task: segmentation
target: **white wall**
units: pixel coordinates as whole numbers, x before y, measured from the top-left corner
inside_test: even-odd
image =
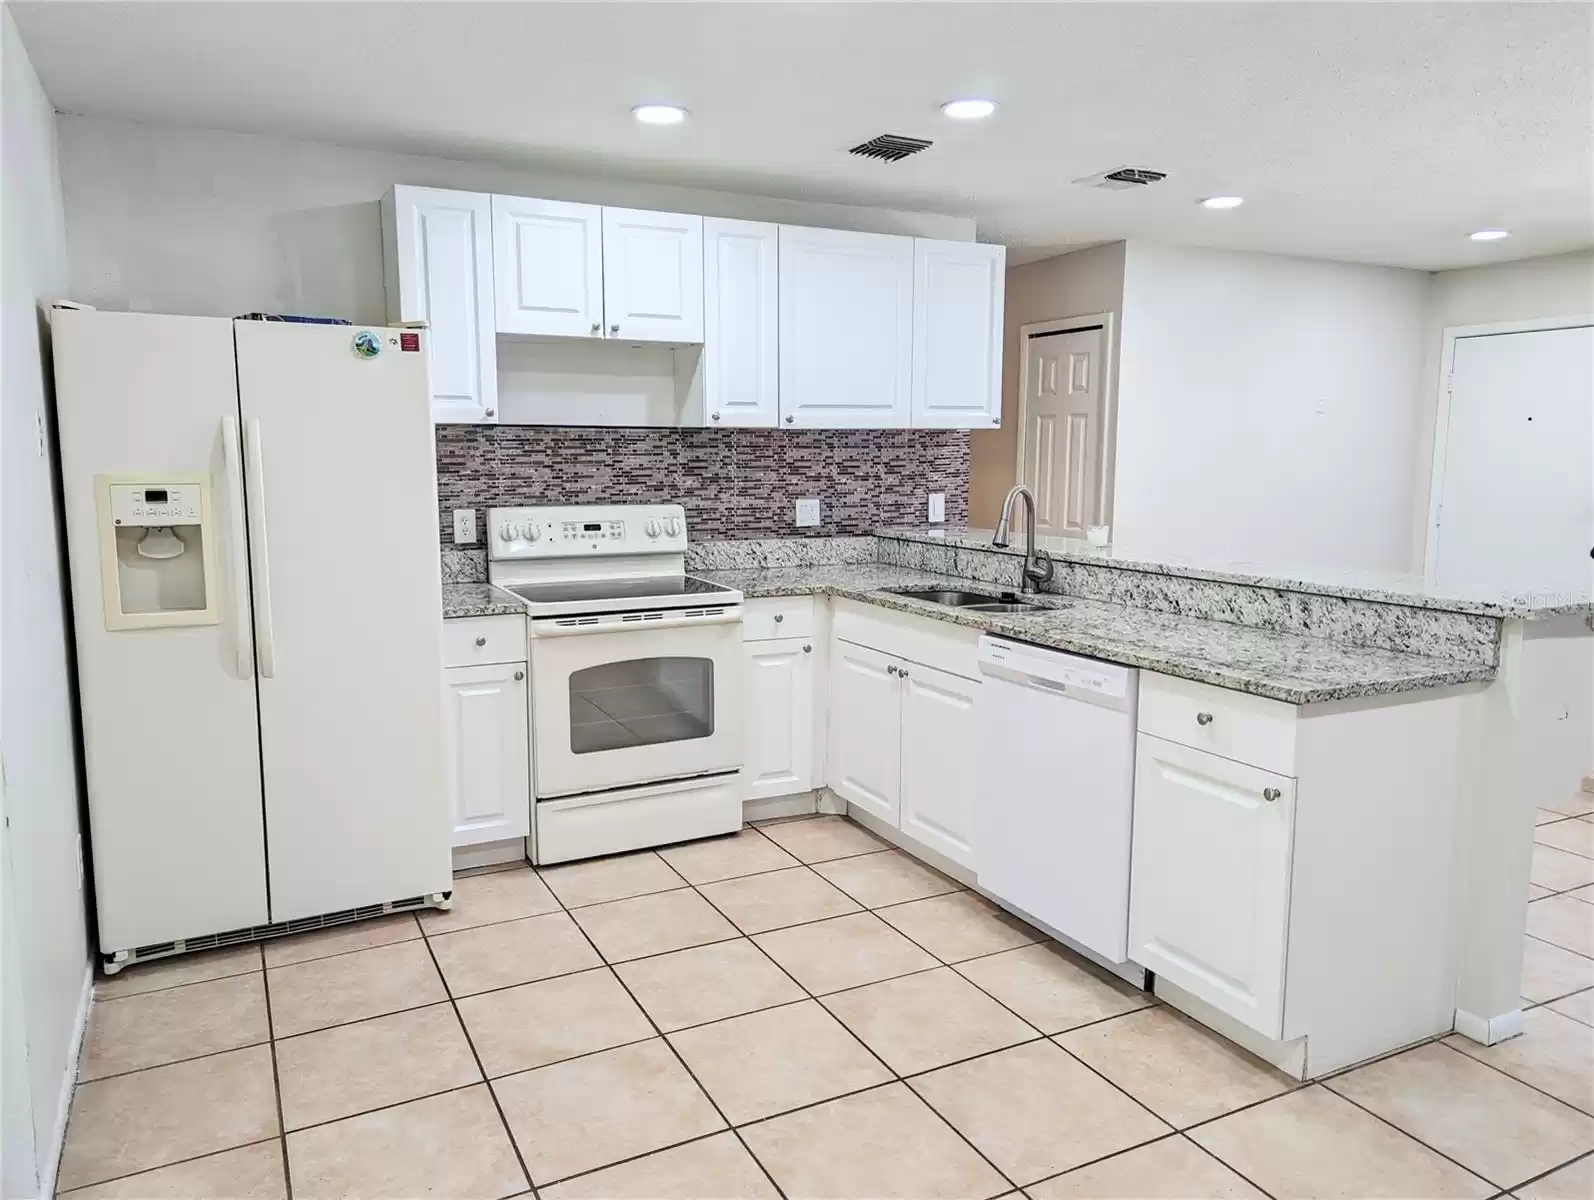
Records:
[[[490,165],[205,130],[63,115],[58,122],[69,237],[72,298],[103,307],[225,317],[262,309],[336,316],[368,324],[385,320],[379,199],[392,184],[405,183],[873,231],[972,240],[973,219],[774,199],[617,180],[586,180]]]
[[[1421,380],[1428,276],[1416,271],[1129,241],[1126,252],[1119,364],[1119,416],[1114,543],[1129,553],[1167,554],[1200,560],[1404,570],[1409,567],[1408,517],[1414,497],[1413,460],[1421,429],[1414,400]]]
[[[3,1076],[3,1195],[34,1196],[51,1184],[70,1091],[89,956],[84,901],[79,879],[79,796],[65,610],[65,580],[55,494],[47,347],[40,302],[59,296],[66,287],[67,265],[53,114],[7,11],[0,15],[0,122],[0,290],[4,297],[0,330],[0,601],[0,754],[4,761],[3,806],[0,973],[4,1007],[0,1067]]]

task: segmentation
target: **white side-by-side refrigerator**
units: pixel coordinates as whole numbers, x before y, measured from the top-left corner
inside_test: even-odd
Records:
[[[135,960],[381,912],[442,902],[452,886],[444,769],[435,459],[422,331],[58,309],[52,313],[53,356],[99,943],[108,970]]]

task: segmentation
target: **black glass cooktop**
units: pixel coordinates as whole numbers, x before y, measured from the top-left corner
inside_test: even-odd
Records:
[[[552,605],[594,601],[621,601],[732,593],[731,588],[686,576],[652,577],[616,579],[600,579],[540,584],[517,584],[507,589],[530,603]]]

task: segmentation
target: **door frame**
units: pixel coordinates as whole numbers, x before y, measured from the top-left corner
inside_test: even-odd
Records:
[[[1463,339],[1594,326],[1594,313],[1571,316],[1547,317],[1461,326],[1444,327],[1443,331],[1433,441],[1431,453],[1428,513],[1424,531],[1423,573],[1425,581],[1431,583],[1436,580],[1439,518],[1444,487],[1454,365],[1457,345]]]
[[[1016,449],[1014,463],[1014,483],[1023,483],[1026,446],[1029,367],[1028,344],[1031,337],[1101,329],[1103,337],[1099,422],[1100,434],[1097,455],[1096,495],[1092,496],[1094,524],[1111,524],[1113,513],[1114,475],[1117,409],[1115,393],[1115,312],[1100,312],[1025,324],[1020,326]]]

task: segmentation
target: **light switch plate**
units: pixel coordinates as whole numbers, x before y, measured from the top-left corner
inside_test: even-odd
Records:
[[[795,524],[799,527],[817,527],[821,520],[821,503],[819,498],[803,498],[797,500],[795,506]]]
[[[928,522],[933,523],[945,523],[945,492],[937,492],[928,494]]]
[[[476,521],[476,510],[473,508],[453,509],[454,541],[455,545],[468,545],[475,544],[477,540]]]

